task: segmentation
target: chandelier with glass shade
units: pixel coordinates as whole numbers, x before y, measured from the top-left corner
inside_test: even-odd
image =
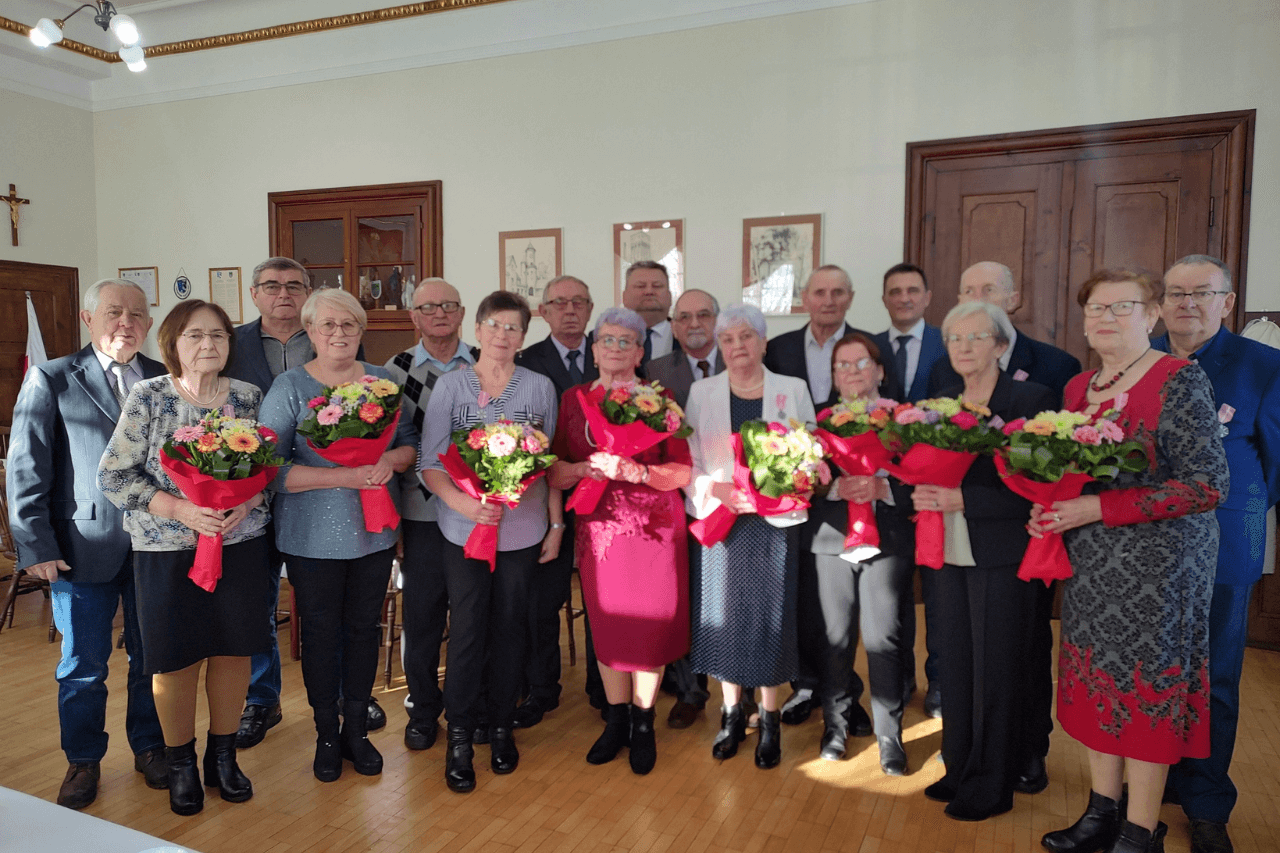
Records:
[[[67,21],[83,9],[94,9],[94,22],[104,30],[113,33],[122,46],[118,53],[131,72],[139,72],[146,68],[144,52],[139,43],[140,37],[136,24],[130,16],[118,13],[113,4],[107,0],[95,0],[95,2],[83,4],[60,21],[42,17],[29,32],[29,39],[38,47],[47,47],[63,40],[62,29]]]

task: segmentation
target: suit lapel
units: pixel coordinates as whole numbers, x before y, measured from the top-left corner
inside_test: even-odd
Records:
[[[121,413],[120,407],[91,345],[77,356],[72,376],[98,408],[113,422],[118,421]]]
[[[541,350],[538,356],[548,376],[552,378],[553,382],[558,388],[567,389],[574,384],[552,341],[550,336],[539,344]]]
[[[1008,366],[1004,372],[1011,375],[1022,369],[1028,374],[1032,373],[1033,359],[1029,338],[1019,330],[1013,349]]]

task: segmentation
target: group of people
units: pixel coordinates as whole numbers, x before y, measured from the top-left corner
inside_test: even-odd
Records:
[[[262,319],[235,329],[218,306],[196,300],[175,307],[157,332],[163,366],[137,353],[151,325],[143,292],[119,279],[95,283],[83,300],[91,346],[29,372],[16,408],[9,477],[19,567],[53,581],[55,619],[64,636],[58,703],[69,768],[58,801],[76,809],[92,803],[107,739],[103,719],[111,614],[123,599],[130,664],[127,736],[149,786],[168,788],[175,813],[200,811],[194,718],[201,666],[211,713],[203,781],[233,803],[253,795],[235,757],[281,720],[274,611],[283,562],[305,627],[303,676],[316,727],[315,777],[337,780],[347,759],[360,774],[378,774],[383,760],[366,735],[383,715],[370,695],[377,665],[380,609],[399,541],[404,604],[402,655],[408,686],[406,748],[430,749],[447,721],[446,785],[458,793],[475,789],[474,744],[488,744],[495,774],[518,768],[514,729],[534,726],[561,702],[558,616],[577,566],[588,618],[588,692],[605,725],[585,759],[603,765],[626,749],[634,773],[656,766],[655,703],[664,684],[677,696],[666,723],[688,728],[710,699],[706,676],[718,680],[723,704],[711,754],[728,760],[755,726],[757,767],[780,764],[783,727],[823,712],[822,759],[843,759],[849,737],[875,736],[883,773],[909,772],[901,719],[915,687],[914,511],[942,511],[948,521],[945,566],[921,571],[926,643],[924,712],[943,718],[943,777],[924,791],[957,820],[981,820],[1012,809],[1014,793],[1043,791],[1053,712],[1053,587],[1016,577],[1029,537],[1063,533],[1074,572],[1063,591],[1056,716],[1089,751],[1093,793],[1081,821],[1042,840],[1050,851],[1159,850],[1161,798],[1176,797],[1193,822],[1193,850],[1230,849],[1225,827],[1236,795],[1229,779],[1249,591],[1261,572],[1263,517],[1280,497],[1280,354],[1222,327],[1234,304],[1228,267],[1209,256],[1188,256],[1158,279],[1137,271],[1102,270],[1077,293],[1097,370],[1013,328],[1019,293],[1009,268],[985,261],[962,272],[958,304],[936,329],[923,320],[932,295],[923,269],[900,263],[884,274],[882,298],[893,325],[875,336],[848,325],[853,283],[837,265],[815,269],[801,294],[810,322],[771,340],[760,310],[687,289],[673,305],[665,268],[651,261],[630,267],[619,305],[595,319],[588,285],[569,275],[549,282],[536,309],[551,329],[547,339],[524,347],[533,309],[519,296],[498,290],[476,306],[474,349],[459,339],[467,308],[446,280],[424,279],[412,296],[417,343],[381,367],[363,362],[364,309],[344,290],[311,290],[304,266],[274,257],[255,268],[250,292]],[[904,402],[950,395],[1010,420],[1064,407],[1091,415],[1119,408],[1118,426],[1147,449],[1148,468],[1050,506],[1034,505],[1005,488],[990,457],[977,459],[958,488],[906,485],[889,476],[835,473],[804,510],[763,518],[733,479],[733,434],[748,420],[814,423],[816,407],[883,396]],[[165,440],[212,408],[259,420],[277,434],[284,465],[270,488],[229,512],[203,510],[185,499],[157,461]],[[556,463],[513,507],[474,499],[455,485],[439,460],[455,431],[504,419],[528,424],[552,437]],[[370,374],[402,386],[401,421],[381,460],[356,469],[323,460],[297,431],[319,391]],[[654,379],[684,409],[693,433],[627,458],[600,450],[585,413],[618,384]],[[223,534],[225,574],[212,594],[187,581],[197,534]],[[846,552],[847,501],[873,505],[882,541],[873,557]],[[399,530],[365,531],[359,492],[391,485],[403,519]],[[497,526],[497,566],[466,557],[464,545],[476,525]],[[704,547],[688,526],[726,509],[736,518],[723,540]],[[565,509],[573,488],[588,478],[606,485],[590,513]],[[860,637],[867,653],[871,715],[852,661]],[[449,631],[444,691],[436,680],[446,623]]]

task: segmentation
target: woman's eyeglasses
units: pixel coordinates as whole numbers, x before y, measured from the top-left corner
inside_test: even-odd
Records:
[[[966,335],[950,334],[943,336],[944,344],[951,345],[957,344],[963,341],[972,344],[979,341],[984,341],[995,337],[994,333],[988,332],[982,333],[970,333]]]
[[[1123,300],[1108,304],[1096,303],[1086,303],[1083,307],[1083,312],[1086,317],[1093,318],[1100,318],[1109,310],[1116,318],[1130,316],[1137,305],[1144,304],[1140,301],[1132,300]]]
[[[617,337],[610,335],[606,335],[596,339],[599,343],[606,348],[625,352],[639,345],[635,339],[628,337]]]
[[[841,361],[835,362],[833,366],[835,370],[856,370],[861,371],[866,369],[876,362],[869,357],[864,357],[853,362],[847,361]]]
[[[480,321],[480,325],[486,326],[495,332],[499,331],[516,334],[523,334],[523,329],[516,325],[505,323],[500,323],[491,318]]]
[[[226,344],[231,336],[224,331],[203,332],[197,331],[182,333],[181,338],[188,343],[198,345],[207,339],[216,345],[220,346]]]
[[[346,321],[340,324],[331,320],[327,320],[315,325],[317,331],[324,336],[329,337],[334,335],[340,330],[344,336],[350,337],[359,335],[363,331],[363,327],[358,323],[351,321]]]

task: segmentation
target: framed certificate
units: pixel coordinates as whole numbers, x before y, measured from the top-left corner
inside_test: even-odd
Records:
[[[141,287],[147,295],[148,305],[159,306],[158,289],[158,267],[139,267],[137,268],[118,268],[118,277],[123,280],[129,281]]]
[[[210,268],[209,272],[210,288],[210,302],[218,305],[224,309],[234,324],[243,323],[242,295],[240,284],[241,270],[238,266],[230,268]]]

